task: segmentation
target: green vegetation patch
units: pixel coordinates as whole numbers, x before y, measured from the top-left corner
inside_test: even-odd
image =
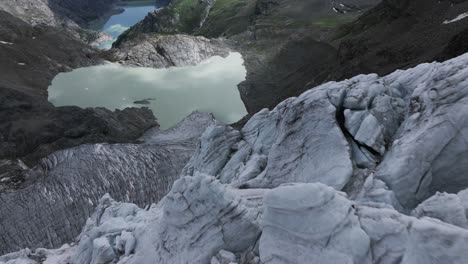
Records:
[[[354,20],[356,16],[335,16],[333,17],[326,17],[315,19],[314,19],[309,23],[322,27],[335,28],[342,25],[350,22]]]
[[[156,4],[154,0],[126,0],[121,2],[120,1],[119,5],[126,6],[148,6]]]

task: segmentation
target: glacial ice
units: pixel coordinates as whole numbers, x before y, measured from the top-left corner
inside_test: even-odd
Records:
[[[437,263],[464,264],[468,258],[468,178],[466,174],[468,170],[468,54],[443,63],[426,63],[412,69],[396,72],[387,76],[363,75],[341,82],[330,82],[308,91],[296,98],[287,99],[272,110],[263,110],[251,118],[240,131],[218,123],[210,125],[202,135],[195,152],[167,195],[160,201],[144,209],[128,203],[120,203],[105,195],[73,245],[59,250],[25,250],[0,257],[0,263],[39,263],[41,258],[59,264],[117,263],[122,264],[176,263],[228,263],[257,264],[261,263],[382,264],[418,264]]]
[[[107,192],[120,201],[131,201],[141,206],[157,202],[169,191],[174,181],[178,179],[181,170],[195,150],[199,137],[210,124],[215,122],[211,114],[194,113],[172,129],[161,131],[156,128],[147,132],[141,139],[141,144],[89,144],[57,152],[43,159],[40,166],[30,170],[36,177],[28,187],[12,192],[0,193],[2,204],[0,208],[0,252],[5,253],[27,247],[57,247],[74,239],[80,232],[87,219],[93,212],[101,197]]]

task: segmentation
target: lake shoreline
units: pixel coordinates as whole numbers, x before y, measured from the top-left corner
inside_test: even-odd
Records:
[[[241,54],[232,52],[225,58],[218,56],[211,57],[195,65],[180,67],[160,68],[131,67],[113,63],[108,63],[103,65],[80,68],[67,73],[62,73],[56,76],[48,90],[50,102],[56,107],[69,106],[77,106],[81,108],[92,108],[103,107],[111,111],[134,107],[143,108],[148,107],[155,115],[161,128],[166,129],[170,128],[178,123],[192,112],[212,113],[220,121],[227,124],[236,122],[247,114],[236,85],[245,79],[246,73]]]
[[[123,1],[117,2],[107,15],[88,24],[88,28],[94,30],[98,31],[109,38],[102,38],[101,41],[95,41],[93,46],[103,50],[107,50],[111,49],[112,45],[122,33],[145,17],[150,12],[156,9],[157,7],[154,1],[142,0],[136,1]]]

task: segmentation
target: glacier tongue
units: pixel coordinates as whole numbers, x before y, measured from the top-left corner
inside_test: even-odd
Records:
[[[241,263],[245,264],[280,263],[364,264],[368,263],[387,264],[466,263],[468,243],[467,214],[468,202],[468,78],[468,54],[443,63],[430,63],[383,77],[363,75],[341,82],[331,82],[312,89],[298,97],[287,99],[271,111],[264,110],[253,116],[240,131],[218,123],[211,124],[203,134],[193,156],[182,171],[182,179],[173,174],[167,184],[178,178],[169,193],[158,204],[144,210],[130,204],[118,203],[106,195],[74,244],[60,251],[50,250],[23,251],[0,257],[0,263],[39,263],[40,258],[56,259],[55,263],[118,263],[122,264],[171,263]],[[125,175],[139,172],[126,170]]]
[[[96,212],[88,222],[78,240],[78,245],[57,250],[38,249],[34,252],[27,250],[0,257],[0,263],[39,263],[40,259],[56,264],[77,263],[117,263],[121,264],[172,263],[240,263],[250,264],[271,263],[305,263],[338,264],[394,263],[411,264],[440,263],[465,263],[467,256],[468,230],[430,218],[421,219],[401,214],[386,204],[359,204],[348,199],[345,194],[320,183],[296,183],[269,190],[261,189],[235,190],[208,176],[199,175],[194,177],[184,177],[177,181],[169,194],[158,204],[144,211],[131,204],[116,202],[106,195],[101,201]]]
[[[178,179],[181,170],[195,150],[199,137],[210,124],[216,122],[210,114],[193,113],[177,126],[167,131],[152,130],[143,135],[141,144],[90,144],[54,153],[42,160],[42,166],[34,169],[40,176],[28,187],[14,192],[0,193],[2,204],[0,208],[0,253],[6,253],[26,247],[56,247],[73,240],[79,233],[103,195],[109,193],[116,199],[123,201],[131,201],[141,206],[157,202],[169,191],[174,181]]]

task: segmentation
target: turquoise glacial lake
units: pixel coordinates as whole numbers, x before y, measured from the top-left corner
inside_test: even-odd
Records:
[[[110,49],[114,41],[126,30],[140,21],[150,12],[154,11],[157,7],[154,0],[146,1],[148,0],[141,0],[137,1],[125,1],[117,7],[123,10],[121,13],[111,16],[108,20],[92,26],[93,29],[102,31],[110,35],[113,38],[104,42],[99,45],[98,48],[103,49]]]
[[[163,129],[173,126],[194,111],[212,113],[218,120],[227,124],[235,122],[247,114],[236,85],[245,79],[246,73],[242,57],[239,53],[231,53],[225,58],[215,56],[195,66],[160,69],[122,66],[118,64],[110,63],[103,65],[76,69],[70,72],[60,74],[56,76],[48,90],[50,102],[57,106],[102,107],[112,110],[130,107],[149,107],[154,113]]]

